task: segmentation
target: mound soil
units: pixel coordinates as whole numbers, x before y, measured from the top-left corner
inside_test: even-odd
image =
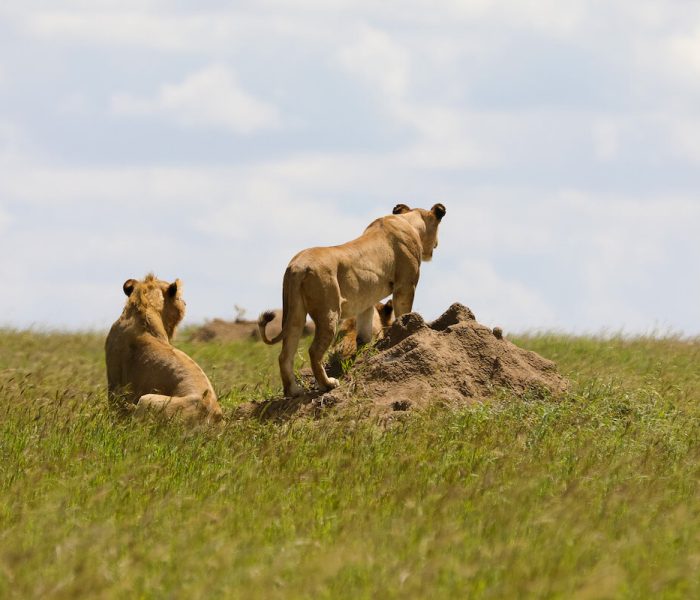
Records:
[[[424,408],[433,403],[460,405],[485,399],[504,389],[521,398],[527,395],[556,396],[568,389],[568,381],[558,374],[555,363],[533,352],[520,348],[503,337],[500,328],[491,329],[477,322],[471,309],[456,303],[435,321],[428,323],[417,313],[405,314],[393,324],[375,347],[357,360],[337,389],[325,394],[310,392],[301,398],[271,400],[242,407],[243,414],[260,417],[286,417],[297,413],[312,416],[349,411],[356,415],[378,416]]]

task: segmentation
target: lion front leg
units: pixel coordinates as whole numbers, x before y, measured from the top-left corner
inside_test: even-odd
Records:
[[[412,310],[416,287],[416,285],[411,285],[403,286],[394,290],[392,299],[395,318],[398,319],[401,315],[412,312]]]

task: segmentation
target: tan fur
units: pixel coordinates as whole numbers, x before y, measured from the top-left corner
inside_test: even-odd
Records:
[[[309,352],[311,365],[316,381],[323,391],[338,386],[337,380],[328,377],[323,367],[322,360],[335,335],[336,328],[341,319],[357,317],[357,338],[363,343],[370,342],[375,303],[391,294],[396,318],[411,311],[422,260],[430,260],[438,242],[437,235],[439,224],[446,211],[443,205],[437,204],[430,210],[416,209],[400,204],[395,207],[392,215],[380,218],[371,223],[360,237],[343,245],[307,249],[296,255],[288,265],[283,282],[283,325],[281,333],[270,341],[264,329],[273,316],[269,311],[260,316],[258,323],[263,342],[270,344],[283,340],[283,348],[279,358],[280,369],[285,395],[294,396],[301,394],[303,390],[295,380],[293,373],[293,360],[308,313],[317,327]]]
[[[135,414],[140,417],[152,410],[167,418],[178,416],[189,422],[215,422],[221,420],[222,412],[210,381],[200,367],[189,356],[172,345],[171,340],[185,313],[185,303],[181,295],[181,283],[178,279],[172,284],[158,279],[150,273],[143,281],[130,280],[125,281],[123,288],[128,298],[121,316],[112,326],[106,340],[105,347],[109,400],[114,407],[123,408],[135,405]]]
[[[340,326],[336,335],[336,341],[333,347],[333,351],[338,353],[341,358],[348,358],[352,357],[357,353],[358,347],[362,345],[362,340],[358,342],[357,319],[354,316],[341,322]],[[385,303],[380,302],[375,305],[372,323],[372,339],[380,339],[384,331],[394,322],[392,300]]]

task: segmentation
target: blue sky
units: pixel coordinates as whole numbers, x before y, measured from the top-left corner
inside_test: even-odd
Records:
[[[346,242],[399,202],[426,207],[441,201],[448,209],[435,259],[423,268],[415,308],[432,318],[455,300],[470,306],[482,322],[512,331],[554,329],[575,332],[700,332],[700,6],[697,2],[556,0],[404,2],[262,0],[254,2],[77,1],[8,1],[0,11],[0,324],[22,327],[105,328],[117,317],[123,304],[122,281],[153,271],[162,278],[184,280],[189,323],[235,315],[234,304],[246,307],[249,315],[280,304],[282,272],[293,253],[305,247]]]

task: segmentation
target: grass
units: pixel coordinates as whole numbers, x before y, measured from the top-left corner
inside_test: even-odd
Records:
[[[495,400],[455,412],[437,408],[384,429],[376,424],[350,420],[294,421],[283,424],[231,421],[220,432],[187,432],[178,427],[115,421],[107,410],[101,335],[0,331],[0,598],[165,598],[403,598],[407,597],[468,598],[700,598],[700,340],[669,339],[599,339],[544,335],[514,340],[558,362],[561,372],[573,380],[572,391],[560,401],[514,398],[504,393]],[[210,375],[226,411],[243,400],[267,397],[279,391],[275,349],[248,341],[228,344],[178,342]]]

